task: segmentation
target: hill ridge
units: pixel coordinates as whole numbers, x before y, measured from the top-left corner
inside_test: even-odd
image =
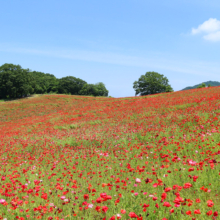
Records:
[[[180,91],[186,90],[195,89],[203,83],[205,83],[206,87],[207,86],[210,84],[212,86],[220,86],[220,82],[216,81],[205,81],[207,82],[203,82],[199,84],[192,86],[185,87],[185,88]]]

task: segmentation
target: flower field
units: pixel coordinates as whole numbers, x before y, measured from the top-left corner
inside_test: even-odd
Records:
[[[64,95],[44,95],[32,98],[8,102],[0,102],[0,219],[8,220],[15,219],[60,219],[112,220],[117,219],[127,220],[131,219],[174,220],[185,219],[219,219],[220,210],[220,87],[198,89],[140,97],[120,98],[116,99],[112,98],[88,97]]]

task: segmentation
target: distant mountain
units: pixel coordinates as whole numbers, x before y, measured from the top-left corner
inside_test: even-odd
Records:
[[[214,81],[206,81],[208,82],[204,82],[207,87],[210,83],[211,86],[220,86],[220,82]],[[201,83],[193,86],[191,86],[187,87],[181,90],[185,90],[196,89],[199,85],[203,84]]]

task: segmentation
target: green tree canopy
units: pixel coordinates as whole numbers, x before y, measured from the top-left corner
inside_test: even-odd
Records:
[[[22,69],[20,65],[9,64],[5,64],[1,66],[0,67],[0,98],[16,98],[24,96],[26,96],[29,94],[33,94],[34,90],[33,85],[33,78],[31,74],[29,69]]]
[[[35,71],[31,71],[28,69],[24,69],[19,65],[9,64],[5,64],[0,67],[0,99],[11,98],[17,98],[25,96],[36,93],[38,94],[47,93],[55,93],[77,95],[83,95],[104,96],[108,96],[108,91],[103,83],[89,84],[83,80],[72,76],[69,76],[58,79],[52,74]]]
[[[57,78],[54,75],[47,73],[46,74],[42,72],[33,71],[31,73],[34,79],[33,85],[35,93],[40,94],[44,93],[48,93],[53,92],[51,93],[56,93],[58,92],[58,88],[59,82]]]
[[[85,84],[87,84],[84,80],[71,76],[66,76],[68,77],[64,77],[60,79],[59,80],[59,87],[58,89],[59,93],[64,94],[68,94],[70,93],[72,95],[79,95],[80,90],[82,89]]]
[[[79,93],[80,95],[89,96],[96,96],[97,92],[98,92],[97,89],[94,84],[85,84],[82,88]]]
[[[196,88],[205,88],[207,86],[205,85],[207,84],[203,83]],[[210,84],[209,83],[209,85],[210,85]]]
[[[141,76],[137,82],[136,80],[133,84],[133,87],[135,91],[135,95],[142,95],[140,96],[153,94],[167,92],[171,92],[173,91],[172,87],[168,84],[168,79],[162,75],[156,72],[146,72],[146,74]]]
[[[96,93],[95,96],[108,96],[108,92],[109,92],[106,88],[104,84],[105,83],[100,82],[98,83],[97,83],[94,85],[96,89]]]
[[[108,91],[103,83],[99,82],[100,83],[92,84],[85,84],[82,88],[79,93],[80,95],[84,95],[91,96],[89,95],[96,96],[108,96]]]

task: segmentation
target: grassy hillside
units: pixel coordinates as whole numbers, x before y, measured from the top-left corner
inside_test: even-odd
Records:
[[[208,81],[206,82],[202,82],[205,83],[206,86],[210,85],[213,86],[220,86],[220,82],[214,81]],[[193,86],[191,86],[187,87],[181,90],[183,91],[184,90],[195,89],[203,83],[201,83]]]
[[[206,88],[141,97],[119,98],[121,99],[59,95],[44,95],[33,98],[1,103],[0,108],[0,199],[0,219],[107,219],[164,219],[217,219],[220,202],[219,174],[220,152],[219,120],[220,116],[220,87]]]

